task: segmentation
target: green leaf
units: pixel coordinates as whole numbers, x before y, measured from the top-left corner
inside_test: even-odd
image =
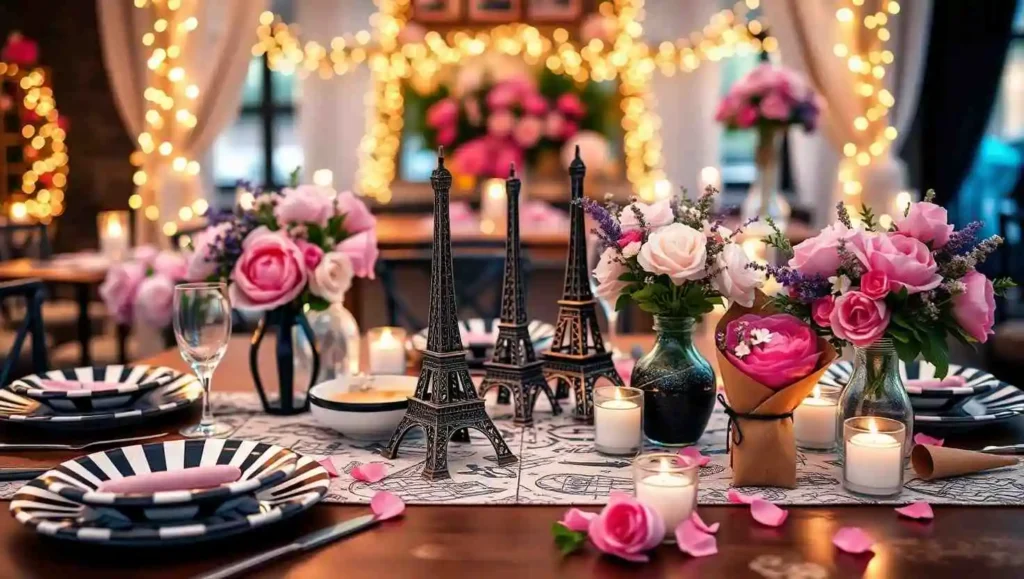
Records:
[[[618,277],[618,281],[634,283],[642,281],[641,277],[633,272],[627,271]]]
[[[615,311],[621,311],[626,308],[632,299],[631,295],[628,293],[622,293],[617,299],[615,305]]]
[[[949,357],[948,346],[945,337],[945,332],[938,329],[933,329],[927,333],[927,346],[922,348],[922,352],[925,358],[936,367],[935,376],[940,379],[947,375],[949,368]]]
[[[894,341],[894,346],[898,357],[905,362],[911,362],[917,358],[920,352],[921,346],[915,339],[911,339],[907,343],[899,340]]]
[[[330,303],[322,298],[310,295],[306,302],[309,306],[311,310],[319,312],[324,311],[330,307]]]
[[[587,536],[585,533],[571,530],[566,527],[559,522],[555,522],[552,526],[552,533],[554,537],[556,545],[563,556],[569,555],[582,547],[586,540]]]

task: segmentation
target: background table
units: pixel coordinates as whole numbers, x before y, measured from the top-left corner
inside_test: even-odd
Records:
[[[700,507],[705,521],[722,523],[718,536],[719,554],[702,560],[686,557],[671,545],[659,548],[648,565],[632,565],[600,556],[591,549],[562,559],[551,537],[550,526],[563,514],[565,507],[443,507],[410,506],[403,517],[312,553],[276,562],[253,576],[319,578],[450,577],[672,577],[933,577],[1018,577],[1024,575],[1024,510],[1008,508],[937,508],[935,522],[923,523],[898,518],[890,507],[790,508],[790,519],[778,530],[754,524],[746,507]],[[186,577],[276,546],[315,529],[367,512],[366,506],[319,505],[296,518],[241,537],[193,547],[142,551],[79,545],[41,538],[6,515],[0,515],[0,577],[63,577],[115,579],[121,577]],[[248,342],[235,337],[215,377],[214,388],[223,391],[252,391],[247,363]],[[878,540],[874,558],[854,556],[835,551],[830,541],[834,531],[843,526],[862,526]],[[1024,440],[1024,432],[1019,421],[1004,427],[951,439],[947,443],[966,446]],[[37,453],[0,457],[0,466],[56,464],[74,453]],[[176,351],[165,352],[147,361],[186,370]],[[624,337],[622,346],[651,343],[651,337]],[[155,424],[146,429],[170,428],[173,424]],[[9,440],[18,433],[5,432],[2,438]],[[196,420],[195,412],[185,419]]]

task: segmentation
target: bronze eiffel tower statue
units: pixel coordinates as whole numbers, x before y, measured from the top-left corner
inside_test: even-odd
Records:
[[[452,175],[444,166],[443,149],[439,149],[438,166],[431,174],[431,183],[435,197],[433,217],[434,225],[427,345],[415,394],[409,400],[409,407],[382,453],[386,458],[395,458],[403,438],[410,428],[418,426],[424,430],[426,441],[426,456],[423,477],[429,480],[450,478],[447,463],[447,447],[450,439],[461,431],[463,440],[469,441],[464,429],[473,428],[483,433],[495,448],[497,465],[506,465],[517,461],[485,411],[483,399],[478,396],[470,377],[457,319],[457,310],[454,287],[449,208],[449,193],[452,182]]]
[[[544,376],[543,362],[538,360],[530,337],[526,309],[525,289],[521,274],[519,212],[519,196],[522,182],[516,177],[514,163],[510,168],[510,175],[506,182],[507,212],[507,236],[500,318],[497,337],[491,360],[485,363],[486,373],[480,389],[481,397],[491,388],[499,388],[499,392],[509,391],[514,401],[514,423],[528,425],[533,423],[533,408],[540,393],[545,393],[552,406],[553,414],[560,414],[561,408]]]
[[[577,145],[574,159],[569,166],[571,199],[570,208],[570,236],[562,300],[558,301],[559,311],[554,340],[549,351],[544,354],[546,379],[557,381],[557,398],[567,398],[571,387],[575,396],[575,419],[590,422],[593,418],[593,390],[595,383],[604,378],[614,385],[625,386],[614,367],[610,353],[605,350],[598,324],[594,298],[591,290],[586,253],[585,227],[582,204],[583,194],[583,182],[586,171]]]

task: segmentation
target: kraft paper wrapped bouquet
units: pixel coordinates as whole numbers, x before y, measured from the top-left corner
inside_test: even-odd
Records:
[[[730,418],[728,438],[734,486],[772,486],[796,488],[796,448],[793,430],[792,412],[811,391],[837,354],[827,339],[816,334],[810,326],[794,316],[780,312],[774,308],[770,299],[758,292],[751,308],[734,303],[716,326],[716,350],[726,395],[720,398]]]

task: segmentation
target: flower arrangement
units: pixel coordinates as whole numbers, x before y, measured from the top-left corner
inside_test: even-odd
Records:
[[[838,205],[838,222],[827,227],[818,235],[792,248],[778,229],[764,241],[792,257],[785,266],[768,268],[788,292],[775,297],[777,307],[806,321],[820,335],[828,337],[838,348],[848,344],[864,348],[883,338],[892,338],[898,357],[908,363],[920,356],[936,367],[936,376],[941,378],[948,372],[948,336],[967,344],[984,343],[992,333],[996,297],[1015,285],[1009,278],[990,280],[976,268],[1003,243],[999,235],[977,240],[982,224],[976,221],[958,230],[948,221],[946,209],[933,203],[934,191],[929,191],[923,202],[913,203],[887,227],[881,225],[869,207],[862,207],[860,222],[856,227],[843,203]]]
[[[333,303],[341,302],[354,277],[373,278],[378,255],[375,218],[365,204],[348,191],[337,193],[331,189],[305,185],[282,189],[280,193],[252,190],[254,201],[250,209],[239,207],[196,235],[192,243],[193,252],[187,264],[187,278],[191,280],[228,281],[232,306],[261,312],[294,302],[320,312]]]
[[[173,305],[174,286],[187,278],[187,263],[185,255],[171,251],[159,251],[151,246],[142,246],[135,249],[129,260],[114,264],[109,270],[98,292],[117,324],[129,326],[137,321],[159,329],[170,327]]]
[[[661,316],[700,318],[725,299],[746,305],[753,304],[755,291],[764,281],[764,272],[753,266],[740,245],[734,241],[743,230],[730,231],[711,215],[714,188],[709,188],[697,201],[679,195],[649,204],[634,200],[622,209],[609,200],[604,206],[592,200],[584,199],[584,208],[597,222],[596,232],[605,247],[593,274],[598,284],[595,290],[599,296],[613,303],[618,310],[631,301],[644,311]]]
[[[764,128],[787,128],[792,125],[801,125],[808,133],[815,129],[822,106],[821,99],[802,77],[788,69],[768,63],[764,63],[757,66],[732,86],[719,105],[715,119],[731,129]]]

